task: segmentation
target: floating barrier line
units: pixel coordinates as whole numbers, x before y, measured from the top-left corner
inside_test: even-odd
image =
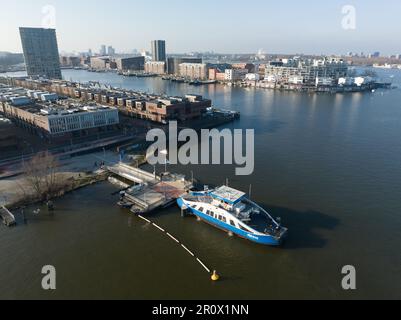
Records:
[[[172,235],[156,224],[151,221],[140,215],[138,215],[139,218],[154,226],[154,227],[158,229],[165,234],[170,238],[177,243],[188,253],[194,258],[195,258],[198,263],[207,271],[207,273],[211,274],[211,270],[198,258],[196,257],[194,253],[190,250],[176,238]]]
[[[204,268],[208,273],[211,273],[210,269],[207,267],[206,266],[198,257],[197,260]]]
[[[142,216],[139,215],[137,216],[148,223],[150,223],[152,222]]]
[[[169,233],[168,232],[166,233],[167,235],[168,236],[173,240],[178,243],[179,243],[181,242]]]
[[[185,250],[192,256],[195,257],[195,256],[186,246],[182,245],[181,245],[184,249]]]
[[[165,232],[165,230],[161,228],[161,227],[154,223],[152,223],[154,227],[155,227],[160,230],[160,231]]]

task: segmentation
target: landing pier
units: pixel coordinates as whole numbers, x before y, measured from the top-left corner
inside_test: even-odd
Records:
[[[135,184],[126,190],[121,192],[119,206],[130,209],[133,214],[147,214],[159,208],[165,208],[175,203],[177,199],[193,188],[193,182],[185,180],[185,176],[166,172],[158,176],[149,172],[120,163],[114,166],[107,167],[107,170],[118,177],[123,178]]]

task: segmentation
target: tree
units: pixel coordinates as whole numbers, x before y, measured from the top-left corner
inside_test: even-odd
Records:
[[[27,184],[31,187],[34,192],[35,196],[39,199],[44,200],[49,197],[56,195],[56,193],[60,191],[61,186],[58,177],[58,162],[55,156],[48,152],[44,152],[36,155],[29,161],[26,162],[23,168],[24,173]]]

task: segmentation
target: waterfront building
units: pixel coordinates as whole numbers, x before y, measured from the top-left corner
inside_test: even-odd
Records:
[[[160,123],[165,123],[170,120],[184,121],[199,118],[213,105],[210,99],[205,99],[199,95],[188,95],[181,97],[151,94],[126,90],[122,91],[101,89],[92,86],[66,81],[60,81],[38,80],[26,78],[14,78],[12,83],[8,83],[6,78],[0,78],[0,83],[4,83],[8,86],[17,87],[28,89],[38,95],[49,92],[58,94],[61,98],[72,98],[80,104],[95,103],[106,106],[117,107],[120,112],[126,115]],[[20,95],[29,99],[27,92],[23,91]]]
[[[290,76],[289,79],[289,84],[302,85],[304,82],[304,78],[301,76]]]
[[[317,87],[320,86],[332,86],[333,84],[333,79],[329,77],[316,77],[315,83]]]
[[[61,79],[62,77],[59,58],[59,53],[57,41],[56,32],[54,29],[35,28],[20,28],[20,34],[27,72],[28,76],[42,76],[51,79]]]
[[[184,57],[169,57],[167,60],[167,70],[168,74],[177,75],[179,74],[179,65],[183,63],[203,63],[202,58]]]
[[[39,134],[43,134],[47,136],[56,137],[74,136],[82,134],[87,135],[91,132],[97,132],[111,129],[119,124],[119,115],[117,109],[109,106],[99,105],[95,103],[80,103],[75,100],[56,100],[55,95],[43,92],[30,92],[26,91],[25,93],[8,91],[7,96],[2,98],[0,104],[2,110],[7,117],[35,131]]]
[[[143,71],[145,66],[145,57],[141,56],[137,56],[139,57],[134,57],[120,58],[116,59],[117,69],[120,71]]]
[[[166,67],[166,63],[165,62],[157,61],[153,61],[145,63],[145,72],[148,73],[161,75],[165,74]]]
[[[303,78],[304,83],[309,84],[316,84],[316,78],[332,78],[333,82],[337,82],[339,78],[348,76],[348,67],[345,61],[341,59],[335,58],[313,59],[302,60],[298,58],[294,58],[292,59],[284,59],[280,61],[273,61],[266,65],[265,72],[265,79],[272,79],[273,76],[276,81],[284,84],[289,83],[290,77],[298,76]]]
[[[225,81],[235,82],[236,81],[240,81],[244,80],[247,74],[248,74],[248,70],[246,69],[226,69],[225,72]]]
[[[179,65],[179,75],[182,77],[192,79],[204,80],[207,78],[207,74],[208,70],[207,69],[207,65],[202,63],[183,63]]]
[[[248,73],[254,73],[255,71],[255,65],[250,63],[233,63],[231,66],[232,69],[244,69],[248,70]]]
[[[354,80],[354,84],[359,87],[361,87],[363,85],[371,83],[374,81],[372,77],[356,77]]]
[[[106,56],[104,57],[91,57],[90,60],[90,64],[92,69],[101,70],[105,70],[110,68],[110,58]]]
[[[163,40],[155,40],[151,42],[152,54],[153,61],[166,61],[166,42]]]
[[[214,80],[212,81],[216,80],[216,76],[219,71],[217,68],[209,68],[208,71],[208,79],[210,80]]]
[[[201,118],[212,105],[211,100],[205,99],[199,95],[187,95],[184,97],[160,97],[145,98],[142,96],[137,95],[137,96],[128,97],[126,101],[126,109],[119,109],[124,113],[139,118],[165,124],[169,121],[186,121]]]
[[[355,80],[354,78],[350,77],[342,77],[338,79],[338,85],[346,86],[350,86],[354,84]]]
[[[60,63],[62,67],[79,67],[81,64],[81,57],[73,56],[61,56],[60,59]]]
[[[259,81],[260,79],[260,75],[257,73],[248,73],[247,75],[246,73],[245,80],[252,81]]]

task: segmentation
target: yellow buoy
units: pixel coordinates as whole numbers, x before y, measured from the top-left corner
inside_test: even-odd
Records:
[[[221,278],[220,277],[215,270],[214,272],[213,270],[213,273],[211,277],[211,280],[213,281],[217,281]]]

